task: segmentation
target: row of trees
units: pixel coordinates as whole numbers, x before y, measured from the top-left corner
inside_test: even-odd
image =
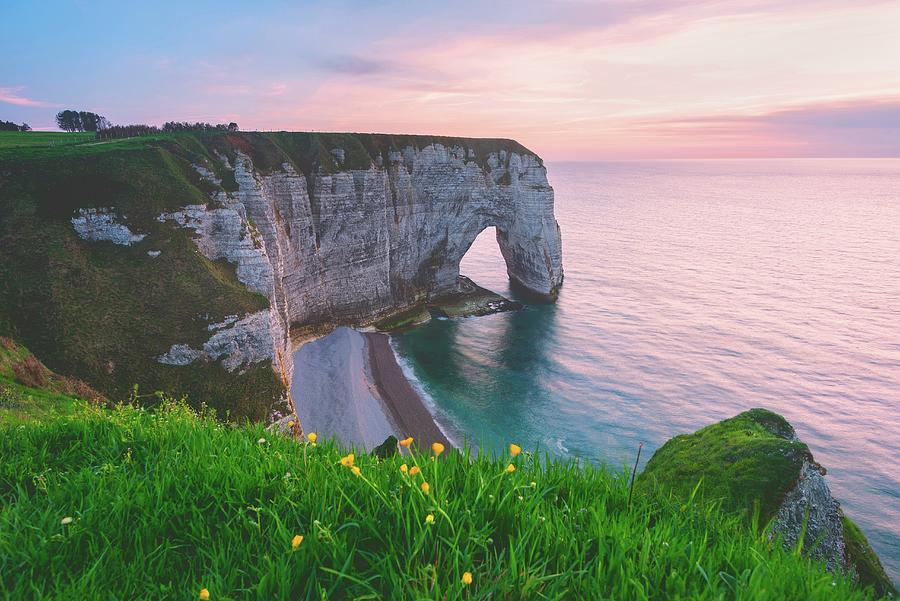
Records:
[[[122,125],[112,125],[97,131],[97,139],[112,139],[159,134],[164,133],[187,132],[226,131],[240,131],[237,123],[220,124],[177,122],[166,122],[161,128],[156,126],[142,124]]]
[[[141,124],[123,125],[114,125],[102,115],[87,111],[63,110],[56,114],[56,121],[59,128],[68,132],[96,132],[98,139],[107,139],[131,137],[163,133],[186,132],[239,131],[238,123],[232,122],[225,124],[212,124],[204,122],[183,122],[171,121],[164,123],[162,127]],[[26,122],[19,125],[13,122],[0,120],[0,131],[30,131],[31,127]]]
[[[97,132],[97,139],[111,139],[124,138],[157,134],[163,132],[159,127],[155,126],[140,124],[132,124],[130,125],[112,125]]]
[[[96,132],[110,127],[111,123],[104,117],[93,112],[85,111],[64,110],[56,114],[56,122],[60,129],[69,132]]]
[[[163,124],[162,131],[167,132],[209,131],[230,131],[234,132],[239,130],[237,123],[233,122],[226,124],[213,124],[201,122],[194,122],[196,123],[170,121]]]
[[[0,120],[0,131],[19,131],[24,132],[31,131],[31,127],[27,123],[23,123],[19,125],[13,122]]]

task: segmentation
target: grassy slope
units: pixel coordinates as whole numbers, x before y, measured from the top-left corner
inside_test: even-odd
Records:
[[[93,133],[85,132],[76,133],[54,132],[0,132],[0,149],[20,148],[40,146],[41,147],[49,147],[68,144],[78,144],[93,140],[95,136]]]
[[[796,483],[804,460],[814,461],[807,446],[794,438],[794,430],[781,416],[763,409],[753,409],[735,417],[704,428],[692,434],[678,436],[670,440],[654,454],[640,478],[637,488],[647,490],[668,490],[678,499],[690,499],[696,496],[707,501],[720,502],[724,510],[742,517],[746,521],[765,525],[774,517],[786,494]],[[851,520],[845,517],[845,533],[848,543],[848,558],[856,567],[862,583],[875,586],[882,591],[894,591],[893,586],[861,531]]]
[[[33,149],[34,155],[0,159],[0,291],[0,333],[11,334],[26,343],[48,366],[62,373],[84,379],[113,398],[124,398],[135,383],[147,392],[160,389],[200,401],[215,402],[218,409],[243,417],[261,419],[283,388],[267,363],[256,366],[243,375],[229,373],[218,364],[179,367],[160,365],[154,359],[176,343],[201,344],[210,336],[205,325],[231,314],[257,311],[267,306],[266,298],[246,290],[236,279],[230,264],[210,262],[199,254],[187,231],[156,221],[159,213],[187,204],[208,201],[187,161],[157,146],[125,141],[116,144]],[[146,239],[130,247],[80,240],[68,222],[76,207],[115,207],[133,230],[148,234]],[[163,252],[155,260],[146,254],[152,248]]]
[[[49,419],[62,415],[71,414],[75,406],[76,398],[93,402],[103,402],[105,399],[83,382],[58,375],[49,370],[42,364],[25,348],[8,338],[0,337],[0,423],[15,424],[24,420]]]
[[[254,426],[234,427],[195,415],[180,405],[167,405],[154,412],[124,407],[111,411],[85,406],[69,417],[0,428],[0,595],[9,598],[195,598],[201,588],[209,588],[213,599],[273,598],[584,599],[867,599],[872,595],[751,533],[739,518],[720,513],[714,505],[672,503],[649,492],[636,496],[629,510],[626,478],[601,469],[554,462],[541,467],[523,455],[514,459],[451,455],[442,461],[396,457],[383,461],[357,455],[360,478],[338,464],[342,451],[329,443],[308,448]],[[404,477],[399,468],[403,462],[421,464],[422,474]],[[419,486],[423,478],[431,484],[431,495],[423,495]],[[460,582],[464,571],[474,574],[470,588]],[[292,551],[291,539],[302,534],[303,543]],[[510,460],[518,467],[512,474],[504,470]]]
[[[480,163],[494,150],[528,151],[513,141],[502,140],[360,134],[286,133],[181,133],[99,142],[85,135],[12,132],[0,139],[0,306],[0,332],[24,341],[51,369],[86,380],[112,398],[124,398],[136,382],[144,393],[159,389],[176,396],[184,395],[241,418],[262,419],[283,388],[268,364],[257,365],[243,375],[227,373],[219,363],[181,367],[160,365],[154,360],[176,343],[201,344],[208,338],[207,324],[229,315],[255,311],[266,306],[266,300],[237,282],[230,264],[209,262],[198,253],[187,232],[155,220],[159,213],[193,203],[206,203],[215,186],[200,180],[190,163],[204,163],[223,180],[223,189],[235,190],[234,176],[220,156],[234,160],[237,149],[249,154],[261,171],[271,171],[287,161],[301,173],[332,172],[340,168],[368,168],[373,161],[407,145],[422,147],[433,142],[473,148]],[[79,207],[114,207],[133,230],[148,236],[130,248],[79,239],[68,220]],[[345,163],[338,167],[330,151],[335,148],[345,149]],[[161,249],[162,255],[154,260],[145,253]]]

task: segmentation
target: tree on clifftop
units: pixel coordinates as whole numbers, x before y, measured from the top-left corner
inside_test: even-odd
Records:
[[[57,112],[56,119],[59,128],[68,132],[83,131],[79,115],[77,111],[67,110]]]
[[[59,112],[56,116],[56,120],[60,129],[70,132],[83,131],[95,132],[107,129],[110,125],[109,121],[104,117],[95,113],[87,111],[81,111],[65,110]]]
[[[31,130],[31,127],[26,123],[24,123],[20,126],[10,121],[4,121],[0,120],[0,131],[17,131],[26,132]]]

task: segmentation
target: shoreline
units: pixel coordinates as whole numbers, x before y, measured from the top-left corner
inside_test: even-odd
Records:
[[[368,367],[374,384],[389,417],[399,431],[398,438],[412,436],[422,449],[427,448],[433,442],[440,442],[449,450],[453,445],[438,425],[421,396],[410,383],[399,364],[392,348],[387,334],[368,332],[364,334],[368,349]]]

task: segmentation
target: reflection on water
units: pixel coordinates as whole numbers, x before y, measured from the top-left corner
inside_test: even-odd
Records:
[[[485,439],[496,450],[513,441],[558,455],[623,465],[633,460],[639,441],[653,451],[669,438],[760,405],[787,416],[829,472],[829,483],[849,514],[862,525],[896,581],[900,579],[900,233],[900,160],[787,161],[704,161],[549,165],[564,243],[565,283],[557,305],[528,306],[525,311],[457,321],[435,321],[397,337],[397,344],[437,406],[440,419],[477,442]],[[510,295],[505,269],[491,231],[483,233],[464,259],[461,272],[488,288]]]

